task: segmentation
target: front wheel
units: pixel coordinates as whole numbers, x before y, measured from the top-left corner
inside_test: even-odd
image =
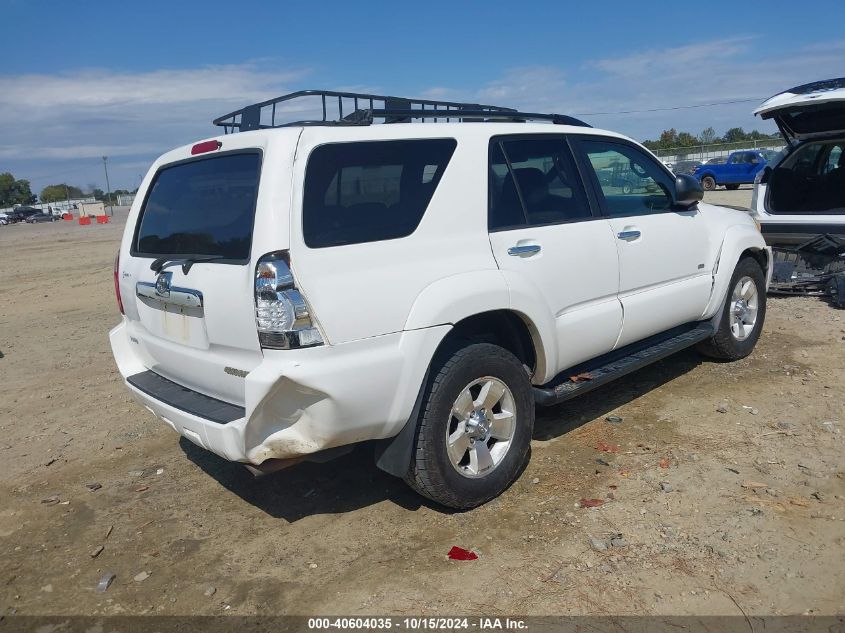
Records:
[[[704,176],[701,180],[702,188],[706,191],[712,191],[716,189],[716,182],[713,177],[708,175],[709,176]]]
[[[718,330],[713,337],[699,344],[698,349],[703,355],[722,360],[738,360],[747,356],[752,352],[760,336],[764,322],[766,310],[766,294],[764,273],[759,263],[751,257],[744,257],[737,265],[730,282]]]
[[[514,355],[499,346],[487,343],[469,343],[462,347],[438,354],[434,361],[420,411],[412,461],[405,479],[420,494],[442,505],[461,510],[475,507],[499,495],[516,479],[528,457],[535,413],[532,388],[525,368]]]

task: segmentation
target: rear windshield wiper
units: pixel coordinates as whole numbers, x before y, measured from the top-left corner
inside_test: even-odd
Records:
[[[164,268],[172,265],[181,264],[183,274],[187,275],[194,264],[224,259],[225,257],[221,255],[211,255],[207,256],[200,256],[181,259],[172,259],[164,257],[154,260],[149,268],[157,274],[161,272]]]

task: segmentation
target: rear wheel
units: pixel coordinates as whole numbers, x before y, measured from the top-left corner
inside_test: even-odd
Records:
[[[709,176],[704,176],[701,180],[702,188],[706,191],[710,191],[715,190],[716,186],[716,182],[714,178],[708,175]]]
[[[499,495],[516,479],[528,456],[534,420],[534,404],[532,388],[525,368],[514,355],[499,346],[487,343],[470,343],[462,347],[440,354],[435,360],[420,411],[413,458],[405,480],[419,493],[445,506],[457,509],[468,509],[479,505]]]
[[[748,356],[754,348],[762,330],[766,311],[765,276],[759,263],[751,257],[745,257],[738,263],[731,280],[725,302],[719,327],[714,337],[699,344],[698,350],[705,355],[722,360],[737,360]]]

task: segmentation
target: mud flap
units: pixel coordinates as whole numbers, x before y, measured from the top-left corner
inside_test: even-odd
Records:
[[[412,459],[418,419],[430,373],[430,369],[425,373],[419,393],[410,416],[403,428],[396,436],[377,442],[375,446],[375,457],[377,468],[397,477],[404,478],[408,471]]]

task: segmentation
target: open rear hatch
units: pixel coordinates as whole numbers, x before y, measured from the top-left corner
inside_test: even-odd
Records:
[[[244,405],[244,376],[263,360],[256,329],[253,294],[254,270],[250,265],[253,229],[262,159],[260,151],[230,152],[178,162],[159,169],[150,186],[137,220],[128,258],[120,263],[125,281],[132,281],[131,293],[124,284],[123,298],[130,340],[138,346],[139,356],[150,370],[178,384],[222,401]]]
[[[770,98],[755,110],[753,114],[760,115],[762,119],[773,119],[787,142],[791,144],[795,141],[841,135],[845,134],[845,77],[809,83],[789,89]]]

